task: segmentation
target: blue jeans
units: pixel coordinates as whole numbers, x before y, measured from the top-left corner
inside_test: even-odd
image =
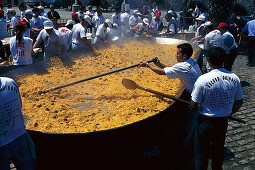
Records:
[[[28,134],[27,133],[23,135],[22,135],[10,143],[4,146],[0,147],[0,169],[3,170],[10,170],[10,161],[12,161],[17,169],[20,170],[34,170],[35,168],[35,159],[34,146]]]
[[[198,119],[198,126],[197,130],[198,138],[198,162],[199,170],[207,170],[209,157],[209,154],[210,146],[211,148],[212,170],[222,170],[224,151],[224,146],[226,134],[228,123],[228,121],[226,117],[214,118],[209,118],[200,115]]]

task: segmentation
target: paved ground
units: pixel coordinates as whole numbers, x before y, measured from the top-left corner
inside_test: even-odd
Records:
[[[244,120],[248,122],[244,125],[234,121],[230,121],[226,140],[226,159],[224,162],[223,170],[255,170],[255,96],[255,90],[254,86],[255,82],[255,67],[250,67],[246,66],[247,56],[243,55],[239,55],[237,58],[233,67],[233,72],[237,74],[241,80],[243,89],[244,97],[244,104],[240,111],[235,114],[235,116]],[[57,11],[59,12],[62,18],[71,18],[71,12],[64,9],[58,9]],[[105,18],[110,18],[112,13],[104,13]],[[18,15],[19,13],[18,8],[14,7]],[[46,8],[46,12],[50,9]],[[13,170],[16,168],[11,168]]]
[[[226,145],[227,149],[226,151],[226,155],[228,159],[224,162],[224,170],[255,170],[255,90],[254,86],[255,80],[255,67],[250,67],[246,66],[247,59],[247,55],[239,55],[234,63],[233,72],[237,74],[241,80],[244,97],[244,103],[240,111],[235,114],[235,116],[244,120],[248,122],[245,124],[241,124],[237,122],[233,121],[229,121],[229,126],[227,134]]]

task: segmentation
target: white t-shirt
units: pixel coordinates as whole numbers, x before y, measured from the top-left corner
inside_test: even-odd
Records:
[[[141,32],[137,31],[136,30],[136,34],[141,35],[139,34],[143,34],[141,33],[143,32],[147,32],[148,30],[148,26],[147,25],[145,26],[144,27],[143,23],[138,23],[139,30],[141,30],[143,31]]]
[[[14,28],[15,24],[19,22],[19,19],[15,16],[13,16],[11,20],[10,26],[12,27],[10,28]]]
[[[45,58],[54,57],[52,56],[57,56],[61,55],[61,45],[64,45],[64,43],[62,35],[58,30],[53,29],[53,32],[50,36],[44,28],[43,30],[41,30],[38,36],[36,41],[40,42],[38,43],[44,42],[44,46]]]
[[[81,38],[86,37],[86,27],[84,27],[79,23],[75,25],[74,24],[72,31],[72,43],[76,45],[77,46],[77,50],[83,50],[84,47],[88,47],[87,46],[83,41]]]
[[[75,25],[74,24],[72,31],[73,32],[72,37],[72,43],[78,44],[83,42],[82,41],[81,38],[86,37],[86,28],[84,27],[79,23]]]
[[[62,27],[57,30],[62,34],[65,46],[65,50],[68,51],[71,49],[72,41],[72,31],[65,27]]]
[[[131,29],[139,23],[142,23],[142,19],[138,16],[138,17],[131,16],[129,19],[129,25],[131,30],[133,30]]]
[[[220,31],[216,29],[217,30],[214,30],[210,32],[205,36],[204,47],[205,50],[208,50],[214,47],[222,47],[222,36]]]
[[[96,35],[97,36],[99,36],[103,38],[106,38],[107,28],[104,27],[104,24],[102,24],[97,28]]]
[[[201,115],[204,115],[210,117],[225,117],[230,115],[232,111],[233,104],[235,100],[241,100],[243,97],[240,81],[238,77],[233,73],[222,68],[220,69],[215,69],[199,77],[194,86],[194,89],[191,95],[193,101],[200,104],[198,111]]]
[[[121,26],[125,27],[129,26],[129,20],[130,16],[126,11],[124,14],[123,12],[120,16],[121,24]]]
[[[178,63],[171,67],[165,67],[164,70],[166,74],[169,79],[175,78],[179,78],[186,90],[191,93],[193,89],[194,84],[196,81],[198,77],[202,75],[201,71],[195,59],[191,58],[183,62]]]
[[[0,90],[0,147],[1,147],[11,142],[20,136],[26,133],[24,122],[24,119],[21,111],[22,109],[22,103],[18,87],[14,80],[10,78],[4,77],[0,77],[0,85],[1,83]]]
[[[32,50],[33,40],[27,37],[23,37],[20,44],[16,39],[16,36],[15,36],[10,39],[10,50],[12,54],[13,58],[13,65],[27,65],[32,64],[32,59],[31,52]]]
[[[112,16],[112,23],[114,24],[115,23],[119,26],[121,26],[121,21],[120,14],[118,14],[114,13]]]
[[[99,16],[96,15],[95,17],[94,15],[91,22],[95,24],[96,28],[97,27],[105,22],[105,19],[103,15]]]
[[[37,18],[34,17],[30,20],[30,24],[32,28],[33,28],[43,29],[44,25],[43,27],[43,22],[49,19],[43,16],[38,16]]]
[[[236,43],[233,35],[228,31],[227,31],[222,35],[222,39],[223,47],[225,50],[226,54],[229,54],[230,52],[230,50],[236,49],[238,47]]]
[[[158,32],[158,29],[162,22],[162,20],[160,17],[159,21],[154,20],[157,18],[155,17],[153,17],[151,22],[150,23],[149,27],[150,29],[150,33],[155,34]]]

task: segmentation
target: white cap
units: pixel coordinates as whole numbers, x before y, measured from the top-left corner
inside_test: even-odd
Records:
[[[133,13],[133,15],[140,15],[141,14],[138,10],[134,10]]]
[[[170,10],[166,13],[170,13],[173,14],[174,13],[173,10]]]
[[[206,22],[203,24],[206,28],[207,27],[211,25],[213,24],[209,21]]]
[[[196,20],[205,21],[206,19],[207,18],[203,15],[198,15],[200,16],[196,18]]]
[[[13,9],[7,9],[6,13],[13,12]]]
[[[74,24],[76,23],[72,20],[68,20],[66,24],[64,25],[67,26],[71,24],[75,25]]]
[[[46,20],[45,22],[44,20],[43,26],[44,24],[44,29],[52,29],[54,26],[52,21],[48,20]]]
[[[43,6],[39,6],[36,8],[43,10],[44,10],[44,7]]]
[[[108,24],[109,27],[112,23],[110,19],[107,19],[106,18],[105,23]]]
[[[28,14],[33,15],[33,14],[32,10],[29,9],[25,11],[25,15]]]
[[[143,21],[146,25],[149,25],[149,20],[146,18],[144,18]]]
[[[91,19],[92,18],[87,15],[85,15],[84,18],[84,20],[88,22],[90,25],[91,20]]]

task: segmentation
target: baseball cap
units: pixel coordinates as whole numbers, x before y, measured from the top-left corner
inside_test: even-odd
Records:
[[[19,21],[20,23],[25,25],[27,23],[26,19],[20,19]]]
[[[204,26],[207,27],[212,25],[213,24],[209,21],[208,21],[204,23]]]
[[[2,10],[0,10],[0,14],[1,12],[4,16],[4,11]]]
[[[140,15],[140,12],[138,10],[134,10],[133,13],[133,15]]]
[[[92,18],[87,15],[85,15],[84,18],[84,20],[88,22],[90,25],[91,20],[91,19]]]
[[[106,19],[105,21],[106,25],[107,23],[109,27],[110,26],[112,22],[111,21],[110,19]]]
[[[227,27],[228,26],[227,23],[223,22],[221,22],[218,26],[217,28],[223,27]]]
[[[25,15],[29,14],[32,15],[33,15],[33,14],[32,10],[29,9],[25,11]]]
[[[67,26],[71,24],[74,25],[76,23],[72,20],[68,20],[66,24],[64,25]]]
[[[207,18],[203,15],[198,15],[200,16],[196,18],[196,20],[203,21],[207,20],[205,19]]]
[[[39,6],[36,8],[43,10],[44,10],[44,7],[43,6]]]
[[[45,22],[44,20],[43,26],[44,24],[44,29],[52,29],[54,26],[52,21],[48,20],[46,20]]]
[[[161,11],[157,11],[155,15],[159,17],[160,15],[161,17]]]
[[[13,9],[7,9],[6,13],[14,12],[13,11]]]
[[[146,25],[149,25],[149,20],[146,18],[144,18],[143,21]]]

